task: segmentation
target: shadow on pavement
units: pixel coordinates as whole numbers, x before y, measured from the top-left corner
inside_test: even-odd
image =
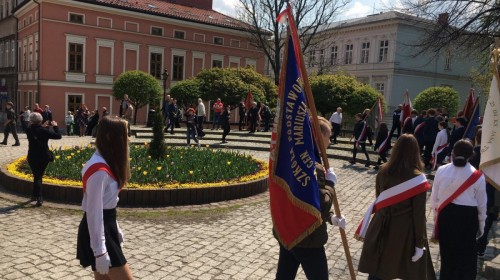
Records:
[[[31,200],[28,200],[28,201],[20,203],[18,203],[14,205],[0,208],[0,215],[3,214],[9,214],[17,210],[22,208],[26,208],[28,204],[29,206],[31,202]]]

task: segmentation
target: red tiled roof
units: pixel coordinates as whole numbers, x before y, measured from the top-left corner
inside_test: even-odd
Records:
[[[124,9],[131,10],[173,18],[208,24],[218,26],[242,30],[251,30],[253,27],[245,23],[233,18],[212,10],[207,10],[175,4],[170,2],[159,0],[78,0],[76,1],[91,3],[99,5],[109,6]]]

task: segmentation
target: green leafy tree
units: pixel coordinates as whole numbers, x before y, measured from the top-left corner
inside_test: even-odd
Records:
[[[236,104],[245,99],[249,91],[251,92],[255,101],[264,102],[272,107],[276,106],[277,88],[270,80],[256,72],[250,67],[246,68],[218,68],[206,69],[200,72],[195,78],[178,83],[171,88],[171,95],[176,99],[190,101],[186,104],[191,104],[191,100],[195,100],[199,97],[205,100],[214,100],[220,97],[225,104]]]
[[[193,104],[197,104],[197,99],[201,97],[202,99],[200,88],[200,84],[199,79],[193,78],[187,80],[181,81],[171,88],[170,93],[173,96],[177,99],[177,103],[182,106],[187,106]]]
[[[131,103],[134,107],[134,124],[136,124],[137,111],[148,104],[156,105],[160,102],[163,90],[156,78],[144,72],[136,70],[132,71],[128,71],[121,74],[114,83],[112,88],[113,96],[117,99],[123,99],[124,94],[127,94]]]
[[[148,148],[148,153],[153,159],[158,160],[164,160],[166,153],[166,146],[164,140],[164,135],[163,131],[164,127],[164,120],[161,111],[157,110],[154,115],[153,124],[153,138]]]
[[[346,114],[351,115],[362,112],[363,110],[372,106],[380,95],[378,92],[369,86],[363,84],[356,80],[354,76],[343,73],[339,74],[331,75],[319,75],[310,77],[310,81],[312,92],[314,97],[317,110],[323,115],[333,112],[340,106]]]
[[[429,87],[417,95],[413,103],[414,108],[419,112],[425,110],[432,108],[440,108],[448,110],[449,115],[456,115],[459,102],[459,96],[458,92],[453,89],[449,87]]]

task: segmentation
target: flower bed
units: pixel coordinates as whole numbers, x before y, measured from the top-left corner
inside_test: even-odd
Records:
[[[205,148],[180,148],[168,147],[164,161],[155,161],[148,156],[146,145],[131,146],[130,155],[130,163],[132,176],[128,185],[121,191],[120,198],[121,205],[138,206],[163,206],[207,203],[245,197],[267,191],[268,164],[238,152],[217,150]],[[76,203],[80,201],[82,196],[81,183],[81,170],[86,161],[90,158],[95,150],[92,146],[82,147],[54,149],[55,161],[49,164],[44,179],[44,194],[46,198]],[[0,176],[5,181],[8,189],[30,195],[31,189],[32,175],[25,157],[21,157],[6,166],[8,170],[2,169]]]

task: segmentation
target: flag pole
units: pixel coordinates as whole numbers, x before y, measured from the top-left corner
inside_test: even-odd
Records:
[[[301,74],[304,85],[304,90],[306,94],[306,99],[312,118],[312,123],[315,141],[320,150],[323,164],[326,170],[329,169],[329,163],[326,151],[326,147],[320,137],[321,135],[316,108],[306,69],[302,52],[300,48],[298,35],[291,9],[290,3],[287,3],[289,22],[289,26],[291,30],[291,34],[295,47],[300,50],[296,53],[298,60]],[[341,237],[350,273],[351,279],[356,280],[356,275],[353,264],[346,235],[345,230],[339,227]],[[336,193],[335,188],[333,188],[333,203],[335,215],[340,218],[341,216],[341,212]]]

